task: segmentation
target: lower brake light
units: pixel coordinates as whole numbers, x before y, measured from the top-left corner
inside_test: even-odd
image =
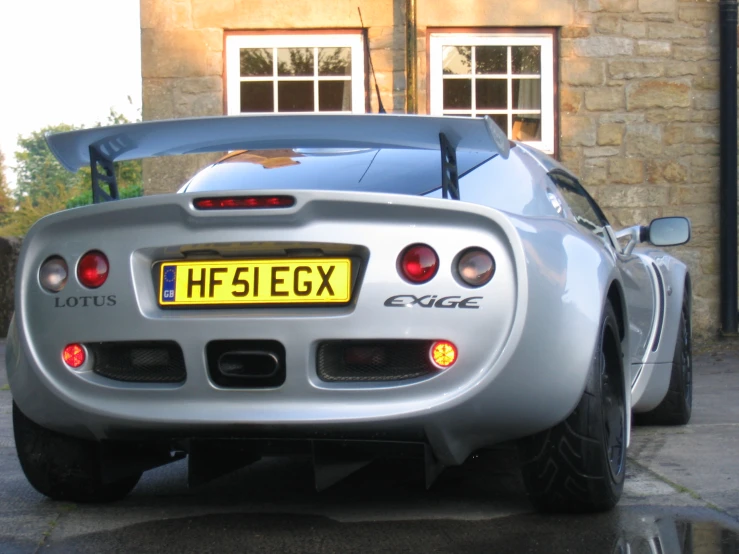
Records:
[[[63,361],[70,367],[75,369],[80,367],[85,363],[86,357],[86,353],[84,347],[80,344],[75,343],[67,345],[63,350],[62,355]]]
[[[438,367],[444,369],[453,365],[457,359],[458,353],[456,346],[452,343],[448,341],[437,341],[432,344],[430,351],[430,357],[432,362]]]
[[[292,207],[295,203],[295,198],[291,196],[281,195],[275,196],[245,196],[223,197],[198,198],[193,201],[194,208],[201,210],[242,209],[252,209],[281,208]]]

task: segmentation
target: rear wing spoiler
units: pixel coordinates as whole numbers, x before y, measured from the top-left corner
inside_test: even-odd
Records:
[[[112,162],[162,156],[240,150],[291,148],[386,148],[440,150],[442,159],[442,188],[444,197],[459,198],[456,152],[460,149],[489,153],[507,158],[510,146],[507,135],[489,118],[419,116],[415,115],[323,115],[309,114],[293,115],[271,114],[267,115],[224,116],[152,121],[86,129],[45,135],[49,148],[66,169],[74,172],[89,163],[92,173],[94,202],[117,199],[118,194]],[[100,187],[101,182],[108,184],[110,194]]]

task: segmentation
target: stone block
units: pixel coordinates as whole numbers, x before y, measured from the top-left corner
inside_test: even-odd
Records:
[[[174,80],[170,79],[158,79],[144,78],[142,81],[142,115],[144,120],[154,120],[174,118],[174,107],[172,91],[174,86]]]
[[[677,44],[673,44],[673,59],[681,61],[718,60],[719,56],[717,48],[706,46],[689,46]]]
[[[594,22],[595,29],[598,33],[605,34],[615,34],[618,32],[621,20],[619,16],[615,15],[599,15]]]
[[[702,144],[709,143],[718,144],[720,141],[720,128],[716,125],[691,125],[686,128],[686,141],[691,144]]]
[[[641,13],[674,13],[676,6],[676,0],[638,0],[638,8]]]
[[[142,78],[195,77],[222,75],[223,67],[223,31],[219,29],[191,30],[160,30],[142,29]]]
[[[14,301],[15,279],[16,269],[18,258],[22,244],[22,238],[14,237],[0,237],[0,337],[6,337],[11,319],[14,312]]]
[[[636,38],[645,38],[647,35],[647,25],[645,22],[631,21],[624,21],[622,24],[622,34],[627,37]]]
[[[643,124],[639,125],[634,125],[627,128],[624,140],[625,147],[625,151],[628,156],[659,156],[662,152],[662,135],[660,126],[649,124]]]
[[[641,40],[637,42],[637,56],[650,57],[654,56],[663,57],[668,57],[671,53],[671,43],[667,41],[647,40]]]
[[[587,57],[604,58],[616,56],[630,56],[634,54],[634,41],[628,38],[604,36],[592,36],[592,37],[574,40],[574,50],[575,54],[581,57]]]
[[[705,91],[695,91],[693,97],[693,105],[696,110],[719,110],[719,95],[718,91],[713,91],[709,92]]]
[[[608,182],[607,177],[607,159],[586,159],[583,163],[583,167],[582,176],[584,185],[587,187],[606,184]]]
[[[715,5],[709,5],[707,6],[684,6],[679,8],[678,15],[679,19],[688,23],[701,22],[716,22],[719,18],[719,11]]]
[[[719,217],[719,204],[715,203],[710,204],[705,203],[701,204],[686,204],[680,207],[680,214],[689,218],[693,227],[714,227],[718,225]]]
[[[623,87],[604,87],[587,90],[585,94],[585,104],[588,110],[595,111],[611,111],[621,109],[625,107],[624,91]]]
[[[561,38],[581,38],[590,36],[590,28],[586,26],[566,26],[561,29],[560,34]]]
[[[648,37],[652,39],[675,39],[698,38],[703,38],[707,35],[705,29],[679,24],[654,22],[649,25],[648,33]]]
[[[605,80],[605,63],[599,60],[581,59],[568,59],[562,61],[562,79],[563,83],[575,86],[587,86],[602,85]]]
[[[698,187],[691,185],[686,186],[680,186],[678,190],[678,197],[680,205],[693,204],[719,204],[719,187]]]
[[[193,28],[192,13],[190,0],[142,0],[140,3],[140,23],[142,29],[156,29],[161,30],[166,29],[189,28]]]
[[[623,13],[627,13],[635,11],[637,4],[637,0],[596,0],[600,5],[600,9],[607,12]]]
[[[638,225],[645,225],[655,218],[663,216],[663,209],[660,205],[641,208],[634,207],[628,208],[611,208],[606,210],[606,214],[614,227],[615,229]]]
[[[563,116],[561,119],[561,146],[594,146],[596,143],[596,137],[595,124],[591,118],[583,116]]]
[[[689,84],[682,81],[656,80],[642,82],[632,83],[627,86],[627,109],[630,110],[648,108],[658,108],[689,107],[691,102],[691,88]]]
[[[610,146],[596,146],[594,147],[587,147],[583,149],[583,155],[587,158],[606,158],[621,155],[621,149],[616,147]]]
[[[698,90],[710,90],[715,91],[719,90],[720,86],[720,79],[718,74],[714,75],[703,75],[696,77],[693,81],[693,87]]]
[[[685,139],[685,131],[684,127],[677,125],[668,125],[663,131],[663,141],[665,145],[670,145],[683,143]]]
[[[663,62],[637,61],[618,60],[609,62],[608,67],[610,77],[614,79],[629,79],[655,77],[659,77],[663,75],[665,71],[665,65]]]
[[[688,171],[686,167],[677,161],[650,160],[646,163],[647,175],[647,181],[650,183],[683,183],[687,181]]]
[[[673,61],[665,65],[665,75],[668,77],[675,77],[693,75],[697,75],[699,72],[699,66],[697,62]]]
[[[618,184],[636,184],[644,182],[644,162],[642,159],[628,158],[613,158],[609,160],[608,171],[608,177],[611,183]]]
[[[583,101],[583,96],[582,92],[569,88],[562,88],[560,95],[560,106],[562,114],[576,114],[580,111]]]
[[[597,144],[601,146],[618,146],[622,144],[625,129],[625,125],[621,123],[602,123],[598,126],[597,133]]]

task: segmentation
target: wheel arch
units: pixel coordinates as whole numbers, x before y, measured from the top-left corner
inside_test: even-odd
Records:
[[[618,322],[619,337],[621,344],[621,369],[624,389],[626,409],[626,443],[627,449],[630,443],[632,415],[631,414],[631,389],[629,365],[630,356],[629,335],[627,331],[628,327],[628,318],[627,307],[621,283],[615,278],[609,286],[606,298],[613,308]]]

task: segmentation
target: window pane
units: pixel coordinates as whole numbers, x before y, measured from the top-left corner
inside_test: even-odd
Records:
[[[507,74],[507,46],[478,46],[476,49],[476,74]]]
[[[253,76],[273,76],[272,49],[258,48],[244,48],[240,50],[240,74],[242,77]]]
[[[471,70],[471,47],[459,46],[447,46],[443,48],[443,73],[460,75],[465,74],[470,74]]]
[[[471,109],[471,80],[465,79],[443,79],[443,109]]]
[[[512,74],[532,74],[541,75],[541,46],[512,46]]]
[[[278,83],[278,112],[314,112],[314,104],[313,81],[282,81]]]
[[[283,76],[310,76],[314,75],[314,57],[312,48],[277,48],[278,75]]]
[[[512,79],[513,109],[530,110],[541,110],[541,83],[539,79]]]
[[[513,115],[512,136],[510,137],[514,140],[523,141],[537,141],[541,140],[541,121],[540,116],[534,115]]]
[[[507,90],[507,79],[476,79],[476,95],[477,109],[507,109],[508,105]]]
[[[351,48],[319,48],[318,53],[318,74],[322,76],[337,75],[351,75]]]
[[[351,111],[352,107],[351,88],[351,81],[319,81],[318,85],[319,93],[319,111]]]
[[[273,85],[270,80],[269,82],[240,82],[241,93],[240,102],[240,112],[274,112]]]

